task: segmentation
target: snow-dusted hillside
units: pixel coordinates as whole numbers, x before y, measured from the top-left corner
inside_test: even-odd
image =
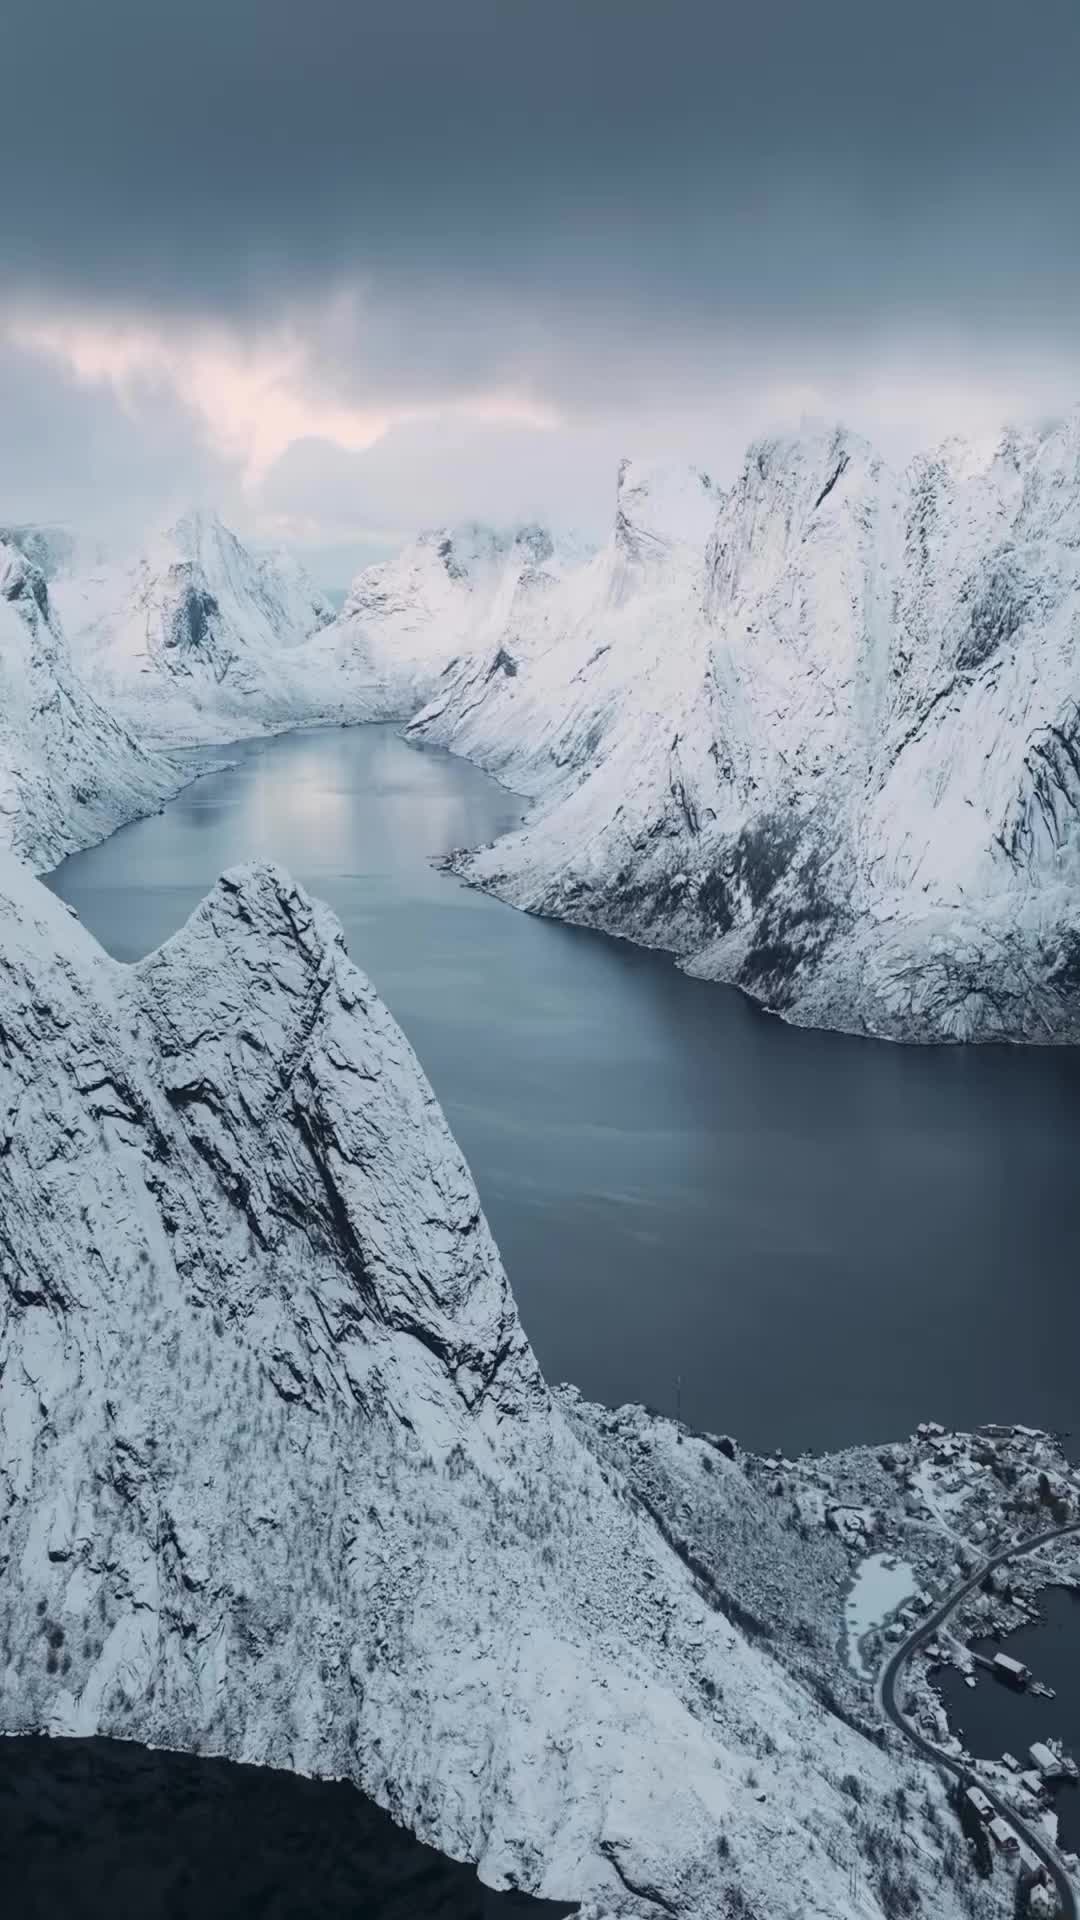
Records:
[[[1009,1911],[1010,1881],[976,1894],[935,1781],[858,1731],[733,1624],[625,1483],[551,1399],[528,1346],[467,1170],[406,1042],[345,952],[337,922],[273,867],[232,871],[165,947],[131,970],[111,961],[11,856],[0,856],[0,1650],[2,1727],[104,1733],[355,1779],[419,1833],[499,1882],[587,1902],[590,1914],[770,1916],[770,1920]]]
[[[412,733],[469,755],[539,801],[521,831],[459,864],[470,877],[516,903],[671,948],[692,972],[734,982],[791,1019],[908,1037],[1080,1038],[1080,412],[1058,426],[975,448],[952,442],[895,476],[865,443],[841,431],[755,445],[735,486],[719,495],[703,476],[623,467],[613,539],[592,563],[571,573],[550,596],[544,629],[516,648],[513,676],[497,671],[503,635],[485,632],[413,723]]]
[[[156,808],[183,783],[183,774],[164,757],[144,750],[118,722],[98,704],[73,666],[43,571],[20,547],[0,539],[0,847],[9,847],[36,868],[46,868],[129,820]]]
[[[547,530],[534,524],[498,530],[471,524],[425,531],[392,558],[364,569],[354,580],[340,615],[307,649],[305,669],[324,704],[332,710],[336,699],[343,717],[410,717],[467,649],[491,646],[493,657],[501,655],[499,670],[511,672],[518,635],[544,623],[548,601],[569,567],[583,558],[586,548],[570,537],[557,542]]]
[[[258,557],[247,550],[214,513],[191,512],[153,540],[135,561],[85,563],[78,549],[52,585],[80,667],[103,701],[144,740],[160,744],[192,744],[227,740],[320,717],[318,696],[298,662],[305,639],[334,618],[330,604],[314,589],[295,560],[283,555]]]

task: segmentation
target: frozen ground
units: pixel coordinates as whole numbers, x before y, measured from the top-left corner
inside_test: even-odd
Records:
[[[891,1554],[876,1553],[867,1556],[857,1567],[845,1607],[845,1620],[851,1660],[857,1671],[865,1677],[869,1672],[863,1660],[862,1642],[870,1633],[881,1630],[904,1603],[914,1596],[918,1583],[913,1570]]]

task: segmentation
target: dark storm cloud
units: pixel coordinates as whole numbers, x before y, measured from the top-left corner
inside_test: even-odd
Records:
[[[242,526],[341,554],[434,518],[531,513],[604,530],[618,455],[669,452],[730,472],[751,433],[796,424],[802,410],[848,419],[898,457],[950,430],[984,431],[1008,416],[1054,411],[1080,397],[1079,0],[471,0],[5,0],[0,118],[0,504],[9,517],[155,518],[188,491],[212,498]]]
[[[386,346],[388,363],[433,357],[418,308],[438,282],[521,296],[536,328],[559,328],[569,302],[586,331],[619,297],[639,302],[665,330],[765,319],[778,331],[856,326],[874,314],[1022,320],[1072,339],[1078,278],[1080,8],[1069,0],[910,0],[900,7],[859,0],[489,0],[287,0],[7,0],[0,164],[4,181],[0,267],[6,285],[149,309],[224,314],[240,324],[356,276],[370,276],[395,311],[414,312],[414,332]],[[445,357],[468,373],[485,340],[464,324],[445,341]]]

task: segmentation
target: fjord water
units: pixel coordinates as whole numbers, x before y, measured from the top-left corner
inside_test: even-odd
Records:
[[[257,1915],[262,1920],[467,1920],[561,1920],[572,1907],[484,1889],[473,1870],[420,1843],[352,1787],[202,1756],[149,1751],[131,1742],[21,1737],[0,1740],[0,1877],[7,1913],[24,1920],[218,1920]]]
[[[349,944],[411,1039],[471,1166],[543,1369],[603,1401],[641,1400],[755,1447],[797,1450],[898,1437],[927,1417],[964,1426],[993,1418],[1069,1430],[1077,1408],[1076,1355],[1080,1341],[1080,1050],[904,1047],[785,1027],[731,990],[685,978],[664,955],[515,912],[430,866],[432,855],[491,839],[521,817],[522,803],[468,763],[406,744],[390,726],[303,732],[228,748],[233,767],[204,776],[165,811],[66,861],[49,880],[114,956],[133,960],[168,938],[225,868],[245,859],[277,859],[338,912]]]

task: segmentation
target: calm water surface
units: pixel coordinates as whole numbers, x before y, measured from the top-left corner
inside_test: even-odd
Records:
[[[115,956],[138,958],[175,930],[223,868],[244,859],[275,857],[337,910],[354,958],[366,969],[411,1039],[472,1167],[528,1330],[546,1372],[606,1401],[642,1400],[758,1447],[815,1448],[902,1436],[928,1416],[952,1425],[1011,1419],[1068,1430],[1077,1424],[1076,1354],[1080,1349],[1080,1051],[901,1047],[785,1028],[729,990],[687,979],[663,956],[515,912],[429,867],[431,855],[489,839],[521,818],[521,803],[473,767],[374,727],[293,734],[229,749],[237,765],[200,780],[164,812],[63,863],[50,882]]]
[[[1034,1676],[1055,1690],[1054,1700],[1015,1690],[982,1673],[975,1688],[970,1690],[955,1669],[945,1668],[935,1676],[953,1726],[974,1758],[997,1759],[1007,1750],[1029,1767],[1029,1745],[1049,1737],[1059,1739],[1066,1751],[1080,1762],[1080,1595],[1070,1589],[1053,1587],[1040,1596],[1041,1622],[1000,1640],[973,1640],[974,1649],[991,1657],[1001,1646],[1029,1667]],[[1057,1788],[1054,1801],[1062,1844],[1072,1850],[1080,1850],[1080,1787],[1070,1782]]]
[[[352,1787],[212,1759],[158,1752],[106,1740],[20,1738],[0,1739],[0,1882],[3,1912],[13,1920],[421,1920],[563,1920],[572,1907],[483,1889],[472,1870],[419,1843]]]

